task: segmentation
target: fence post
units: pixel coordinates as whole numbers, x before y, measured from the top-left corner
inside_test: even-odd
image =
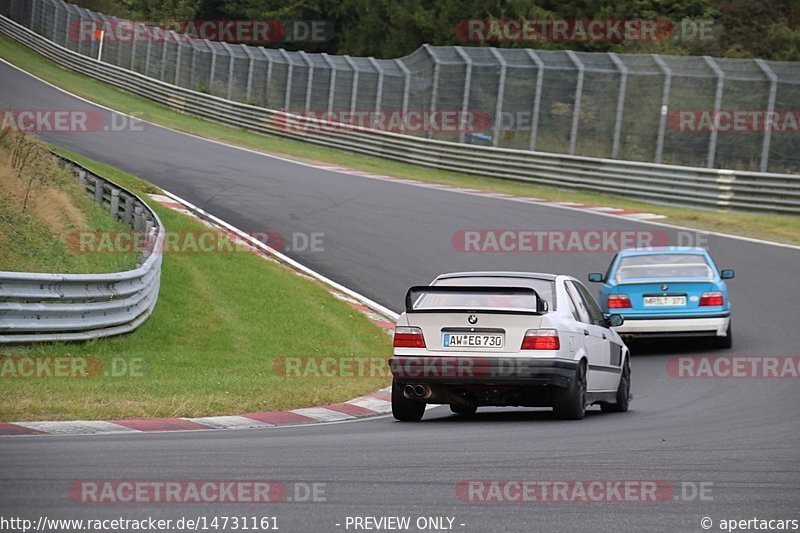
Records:
[[[96,176],[92,176],[95,186],[94,194],[96,203],[102,206],[104,193],[103,183],[100,178]]]
[[[350,67],[353,71],[353,78],[351,94],[350,111],[351,113],[355,113],[356,106],[357,102],[357,94],[359,79],[359,72],[353,60],[349,55],[345,55],[344,58],[347,62]]]
[[[216,65],[217,59],[217,52],[215,47],[209,42],[205,41],[206,46],[211,53],[211,59],[209,79],[208,92],[209,94],[213,94],[213,87],[215,76]]]
[[[501,130],[505,87],[507,72],[507,63],[503,56],[498,51],[495,47],[490,47],[489,49],[499,63],[501,67],[498,83],[496,106],[493,133],[493,146],[497,147],[499,144],[499,139]]]
[[[401,116],[402,117],[401,124],[401,134],[405,131],[406,116],[408,111],[408,107],[410,91],[410,71],[400,59],[396,59],[395,62],[399,69],[403,72],[404,78],[404,83]]]
[[[471,59],[461,46],[454,46],[455,49],[465,63],[465,79],[462,100],[461,119],[462,125],[464,119],[467,115],[469,108],[469,101],[471,88],[472,70],[473,63]],[[459,143],[465,143],[465,132],[463,127],[459,127]]]
[[[133,228],[135,231],[139,231],[142,229],[143,215],[143,211],[141,206],[135,204],[134,208],[133,221]]]
[[[567,53],[575,66],[578,70],[578,75],[576,84],[572,123],[570,135],[569,154],[574,155],[576,147],[582,97],[584,79],[585,67],[577,56],[574,51],[568,50]]]
[[[267,61],[267,78],[264,82],[264,97],[265,95],[263,106],[265,107],[269,107],[269,101],[270,85],[272,85],[272,59],[267,51],[267,49],[260,45],[257,49],[261,50],[261,53]]]
[[[176,36],[176,63],[175,68],[174,77],[173,81],[176,86],[181,86],[180,81],[180,71],[182,59],[182,48],[183,48],[181,39],[184,38],[180,36]]]
[[[767,106],[767,116],[771,116],[774,111],[777,89],[777,85],[778,77],[763,59],[756,59],[755,61],[770,81],[770,87]],[[765,124],[760,165],[760,172],[768,172],[769,151],[771,140],[771,128]]]
[[[122,54],[123,42],[121,39],[117,39],[117,55],[115,65],[119,67],[122,67],[122,60],[121,62]],[[112,24],[114,24],[113,21]]]
[[[160,80],[163,81],[165,80],[166,70],[166,62],[168,47],[169,42],[170,42],[168,30],[161,29],[161,33],[163,40],[162,48],[161,61]]]
[[[720,111],[724,87],[724,73],[711,56],[702,56],[712,71],[713,71],[717,79],[714,108],[714,116],[717,117]],[[718,133],[717,128],[712,128],[709,141],[707,164],[707,168],[713,168],[715,164],[715,156],[717,147]]]
[[[611,157],[612,159],[616,159],[618,156],[620,141],[622,122],[624,110],[627,81],[629,72],[627,67],[616,53],[609,52],[608,55],[617,67],[620,73],[620,82],[617,103]]]
[[[289,112],[291,92],[292,88],[293,68],[293,64],[290,57],[286,51],[282,48],[278,50],[284,58],[287,63],[287,78],[285,87],[284,104],[284,111],[288,113]]]
[[[428,44],[422,45],[431,58],[434,64],[434,69],[431,92],[431,99],[430,110],[432,114],[436,112],[436,102],[438,95],[438,88],[440,77],[440,61]],[[428,139],[432,137],[432,129],[428,129],[427,135]]]
[[[192,50],[191,55],[190,76],[189,81],[189,89],[195,90],[196,67],[197,57],[197,50],[196,41],[192,40],[191,43]]]
[[[110,207],[109,209],[111,214],[116,217],[118,216],[119,207],[120,189],[116,188],[117,187],[112,187],[111,192],[111,196]]]
[[[220,43],[228,55],[229,59],[228,78],[227,88],[226,93],[226,97],[228,100],[232,100],[232,96],[234,73],[234,64],[235,58],[232,50],[230,46],[227,42],[221,41]]]
[[[153,36],[154,30],[150,28],[147,29],[147,41],[145,62],[144,73],[147,76],[149,76],[150,68],[151,52]]]
[[[252,85],[255,61],[255,58],[249,46],[241,44],[242,49],[248,57],[248,71],[246,87],[246,101],[249,105],[252,101]]]
[[[57,34],[58,20],[59,19],[58,14],[60,10],[59,5],[55,3],[55,0],[52,0],[53,12],[53,19],[52,34],[51,38],[54,42]],[[68,27],[67,30],[68,33]]]
[[[134,209],[134,201],[132,197],[126,194],[125,197],[125,208],[124,212],[123,219],[127,225],[131,226],[133,225]]]
[[[328,54],[323,52],[321,55],[331,71],[328,98],[327,112],[330,114],[333,112],[333,108],[335,93],[336,81],[336,77],[337,69],[328,55]]]
[[[384,83],[384,71],[379,62],[373,57],[368,57],[369,61],[378,72],[378,82],[376,91],[375,104],[375,109],[376,115],[380,113],[382,105],[382,99]]]
[[[135,71],[135,63],[137,44],[139,33],[139,24],[134,24],[134,34],[132,39],[131,48],[131,52],[129,70]]]
[[[311,101],[313,85],[314,73],[314,67],[313,62],[309,59],[308,54],[304,51],[299,51],[300,55],[306,63],[309,70],[308,71],[306,87],[305,101],[304,102],[305,112],[308,116],[311,110]]]
[[[65,32],[63,46],[69,48],[68,44],[69,38],[71,19],[71,13],[65,9],[66,15],[65,28]],[[55,30],[55,23],[54,25],[54,32]],[[63,8],[63,3],[62,6]]]
[[[35,23],[36,7],[38,3],[38,1],[36,0],[30,0],[32,1],[31,10],[30,25],[30,29],[35,31]]]
[[[526,49],[528,56],[537,65],[537,77],[531,124],[531,133],[529,147],[529,151],[535,151],[537,139],[541,102],[542,89],[543,85],[544,67],[544,63],[532,49]]]
[[[655,163],[660,164],[662,160],[665,135],[667,118],[669,109],[669,102],[671,86],[672,72],[670,68],[660,55],[653,54],[652,57],[664,74],[665,78],[662,93],[662,97],[657,139],[655,159]]]
[[[269,99],[270,87],[272,82],[273,68],[273,62],[266,48],[260,47],[262,55],[266,58],[267,62],[267,71],[265,85],[266,98],[264,102],[264,107],[269,107]]]

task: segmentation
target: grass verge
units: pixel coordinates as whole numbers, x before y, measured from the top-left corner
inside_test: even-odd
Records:
[[[124,271],[135,267],[139,258],[136,253],[83,253],[67,243],[76,243],[80,233],[99,231],[123,231],[128,228],[89,197],[71,173],[58,165],[41,142],[23,134],[0,131],[0,270],[26,272],[93,273]]]
[[[363,356],[388,358],[391,351],[389,337],[360,313],[329,294],[325,288],[252,253],[173,253],[164,255],[160,297],[153,315],[136,331],[126,336],[75,344],[58,343],[3,349],[0,382],[4,400],[0,405],[0,420],[12,421],[33,420],[96,419],[219,415],[284,409],[343,401],[386,385],[386,377],[348,378],[289,378],[276,371],[277,360],[282,357]],[[96,377],[28,378],[14,377],[14,359],[7,356],[72,356],[79,361],[102,362],[102,372]],[[169,232],[207,232],[211,229],[193,219],[149,201]],[[146,182],[120,171],[65,152],[95,172],[140,192],[152,188]]]
[[[4,36],[0,36],[0,57],[68,91],[107,106],[174,129],[269,153],[291,157],[299,160],[323,162],[375,173],[523,196],[531,196],[551,200],[576,202],[650,212],[668,216],[670,223],[697,229],[723,232],[793,244],[800,244],[800,217],[777,215],[705,210],[648,203],[626,199],[619,196],[568,190],[431,169],[354,154],[291,140],[260,135],[179,113],[140,97],[119,90],[111,86],[63,69],[32,51]]]

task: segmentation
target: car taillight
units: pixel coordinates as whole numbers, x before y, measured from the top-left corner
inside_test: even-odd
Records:
[[[613,309],[630,308],[632,307],[629,296],[625,294],[610,294],[608,298],[607,304],[609,309]]]
[[[556,350],[560,349],[560,342],[557,330],[549,329],[542,329],[538,330],[528,330],[525,335],[522,343],[521,350]]]
[[[416,327],[396,326],[394,334],[394,347],[411,348],[426,348],[426,346],[421,328]]]
[[[702,294],[699,304],[699,306],[720,306],[724,305],[724,300],[723,296],[721,292],[706,292]]]

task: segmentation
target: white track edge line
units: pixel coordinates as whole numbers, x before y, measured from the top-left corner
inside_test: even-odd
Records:
[[[162,188],[164,194],[195,212],[234,233],[245,241],[275,257],[299,271],[349,296],[377,312],[393,320],[397,320],[399,315],[384,306],[349,288],[336,282],[269,246],[236,227],[224,221],[174,194]]]

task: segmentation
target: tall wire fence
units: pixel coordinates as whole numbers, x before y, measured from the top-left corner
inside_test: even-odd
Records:
[[[117,19],[57,0],[0,0],[0,13],[73,51],[179,86],[262,107],[349,122],[438,139],[519,149],[701,167],[786,172],[800,172],[800,63],[687,56],[670,56],[425,45],[407,57],[391,60],[285,51],[278,49],[193,39],[153,26]],[[134,27],[133,37],[119,38],[113,28]]]

